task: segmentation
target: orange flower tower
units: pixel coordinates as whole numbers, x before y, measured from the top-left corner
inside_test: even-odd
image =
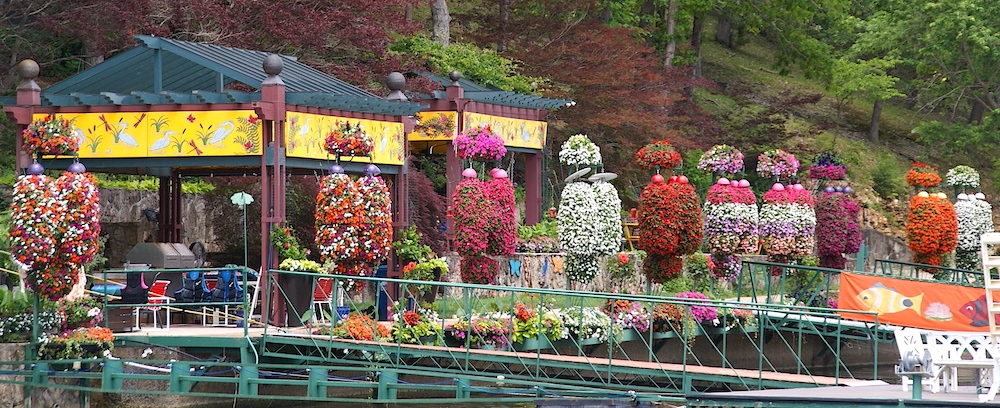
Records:
[[[954,206],[944,193],[930,193],[922,191],[910,199],[910,209],[906,227],[908,247],[914,252],[913,263],[942,266],[941,256],[951,252],[957,247],[958,239],[958,221]],[[941,177],[937,174],[936,169],[926,164],[915,162],[907,173],[906,180],[912,186],[920,188],[934,188],[941,182]]]

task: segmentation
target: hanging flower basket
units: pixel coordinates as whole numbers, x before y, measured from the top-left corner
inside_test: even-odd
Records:
[[[651,183],[643,190],[640,197],[639,217],[638,221],[640,233],[639,247],[650,255],[669,256],[678,256],[694,253],[701,244],[703,233],[703,221],[701,207],[695,190],[690,184],[672,183]]]
[[[52,194],[53,186],[50,177],[43,175],[19,176],[14,186],[11,207],[10,251],[14,259],[29,270],[44,269],[46,265],[55,261],[54,256],[58,245],[53,232],[57,230],[58,221],[65,216],[65,205]]]
[[[945,179],[945,183],[951,186],[960,188],[977,189],[980,187],[980,174],[972,167],[963,165],[959,165],[949,170],[946,174]]]
[[[570,137],[567,141],[562,144],[559,154],[559,160],[561,164],[568,166],[597,166],[602,164],[602,157],[599,147],[589,139],[588,135],[578,134]]]
[[[759,221],[760,244],[763,251],[770,255],[795,258],[810,255],[815,244],[816,215],[813,206],[813,200],[807,190],[797,185],[793,188],[787,188],[777,189],[780,184],[776,184],[775,188],[764,194]]]
[[[499,265],[498,261],[488,256],[469,256],[463,255],[460,260],[461,277],[463,282],[474,284],[493,284],[499,272]]]
[[[742,253],[756,253],[758,249],[758,231],[759,217],[756,202],[756,198],[748,183],[744,184],[730,181],[725,179],[721,179],[718,183],[709,188],[704,206],[705,226],[705,236],[712,252],[721,254]]]
[[[636,163],[642,167],[647,169],[658,168],[673,168],[681,166],[682,162],[682,158],[679,152],[667,141],[656,141],[642,147],[634,156]]]
[[[769,178],[773,177],[788,178],[795,176],[799,168],[800,163],[793,154],[780,149],[774,149],[765,152],[758,156],[757,172],[760,177]]]
[[[597,227],[598,244],[595,248],[595,253],[599,255],[610,255],[615,253],[620,249],[623,237],[621,216],[622,210],[622,203],[617,190],[613,184],[605,182],[598,182],[593,187],[597,212],[596,217],[593,221]]]
[[[486,229],[492,206],[486,199],[483,182],[473,177],[462,179],[456,188],[453,194],[451,207],[454,217],[455,238],[454,243],[455,249],[461,256],[479,256],[484,255],[488,244],[488,235]]]
[[[92,261],[97,253],[101,229],[100,222],[100,197],[95,177],[90,173],[79,173],[65,172],[55,182],[56,191],[62,192],[61,198],[64,202],[66,211],[62,223],[68,227],[63,230],[57,251],[57,256],[62,262],[72,266],[80,267]]]
[[[33,121],[22,133],[22,147],[29,155],[34,156],[41,154],[62,155],[73,155],[79,150],[79,140],[75,137],[71,121],[64,119],[60,119],[52,115],[48,115],[44,118]]]
[[[371,137],[364,129],[360,122],[353,124],[349,122],[339,123],[338,127],[329,134],[324,141],[324,149],[331,155],[338,156],[367,156],[371,154],[374,148],[374,143]]]
[[[938,186],[942,180],[940,176],[937,172],[937,169],[921,162],[914,162],[906,175],[906,181],[910,186],[928,188]]]
[[[598,217],[598,211],[596,193],[590,185],[584,182],[571,182],[564,188],[557,215],[557,228],[560,242],[564,251],[568,253],[566,271],[570,278],[579,282],[589,282],[597,273],[597,263],[596,259],[598,248],[602,246],[599,225],[596,221]]]
[[[819,266],[827,268],[840,269],[844,268],[846,261],[843,255],[855,253],[859,250],[862,238],[858,217],[861,207],[855,200],[848,195],[837,192],[832,193],[824,192],[818,197],[816,207],[816,233],[817,253],[820,259]]]
[[[363,202],[356,183],[348,176],[344,174],[330,174],[321,179],[316,201],[316,234],[315,241],[323,261],[345,262],[354,259],[361,250],[362,243],[359,238],[363,225]]]
[[[809,178],[816,179],[841,180],[846,177],[847,168],[842,159],[834,153],[830,152],[820,152],[814,159],[814,163],[809,169]]]
[[[727,174],[732,175],[743,171],[744,163],[744,157],[743,153],[734,147],[723,144],[714,146],[702,155],[700,159],[697,167],[701,170],[713,173]]]
[[[485,161],[498,160],[504,157],[507,151],[501,136],[493,131],[488,124],[487,126],[477,126],[465,130],[454,139],[454,144],[457,156],[464,160]]]
[[[361,209],[361,227],[359,240],[366,243],[361,247],[353,260],[365,264],[379,263],[387,258],[391,248],[393,231],[390,193],[388,187],[381,177],[375,176],[365,176],[357,181],[358,189],[362,204]]]
[[[954,205],[942,193],[932,194],[922,192],[910,199],[910,210],[906,225],[908,246],[914,253],[914,262],[932,265],[941,265],[941,255],[948,253],[956,248],[958,237],[958,223]]]

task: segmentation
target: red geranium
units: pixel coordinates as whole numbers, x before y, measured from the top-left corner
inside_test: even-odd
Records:
[[[657,166],[664,168],[670,168],[679,167],[683,161],[681,156],[668,141],[656,141],[643,147],[634,156],[636,163],[645,168],[653,168]]]
[[[676,256],[665,256],[649,254],[643,262],[643,269],[651,283],[664,283],[672,280],[680,276],[683,268],[683,258]]]
[[[703,235],[703,222],[701,206],[693,186],[689,184],[671,183],[654,183],[647,186],[641,193],[638,219],[640,234],[639,247],[651,255],[676,256],[694,253],[700,245]]]

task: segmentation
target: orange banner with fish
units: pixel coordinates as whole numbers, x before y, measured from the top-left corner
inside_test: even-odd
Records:
[[[984,289],[924,281],[905,280],[884,276],[866,275],[842,272],[838,300],[839,312],[843,317],[858,320],[874,321],[874,315],[853,313],[849,311],[855,310],[878,313],[878,323],[942,331],[989,331],[989,326]]]

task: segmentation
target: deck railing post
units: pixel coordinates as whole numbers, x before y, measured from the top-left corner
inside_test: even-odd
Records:
[[[310,367],[309,375],[308,396],[315,398],[326,398],[327,394],[327,387],[325,384],[327,380],[328,370],[325,368],[317,366]],[[380,377],[379,389],[382,390],[382,381]],[[380,399],[381,397],[381,390],[380,392]]]
[[[189,381],[185,378],[190,375],[190,363],[181,361],[175,361],[170,366],[170,385],[169,390],[173,393],[185,393],[190,390]]]

